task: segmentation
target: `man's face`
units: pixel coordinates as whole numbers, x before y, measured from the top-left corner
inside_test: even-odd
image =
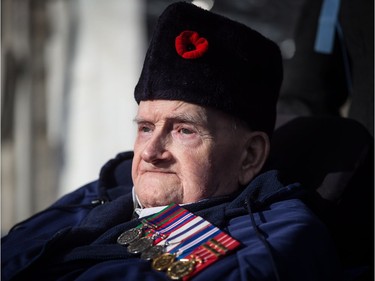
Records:
[[[144,101],[140,103],[136,120],[138,130],[134,148],[134,156],[132,170],[132,176],[136,194],[144,207],[162,206],[172,203],[190,203],[211,197],[230,194],[239,189],[238,178],[243,141],[234,128],[234,123],[233,119],[224,114],[212,109],[207,109],[197,105],[179,101],[171,101],[158,100],[154,101]]]

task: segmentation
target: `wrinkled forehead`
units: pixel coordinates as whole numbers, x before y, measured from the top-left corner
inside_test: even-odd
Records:
[[[209,128],[224,127],[231,126],[234,122],[234,118],[230,115],[213,108],[198,105],[182,101],[172,100],[149,100],[147,101],[141,101],[138,108],[138,112],[136,117],[136,121],[146,121],[155,123],[161,121],[165,121],[170,120],[178,122],[188,123]]]

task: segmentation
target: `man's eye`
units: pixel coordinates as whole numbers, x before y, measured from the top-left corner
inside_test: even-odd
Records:
[[[180,131],[180,133],[188,135],[189,134],[193,134],[194,132],[193,131],[186,128],[181,128]]]
[[[151,132],[151,128],[147,126],[141,126],[139,129],[140,132],[146,133]]]

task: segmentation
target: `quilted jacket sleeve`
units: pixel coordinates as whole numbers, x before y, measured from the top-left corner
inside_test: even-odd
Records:
[[[82,187],[71,193],[64,196],[48,208],[38,213],[26,220],[15,225],[6,236],[1,239],[2,247],[1,246],[2,260],[2,280],[9,280],[12,276],[26,267],[40,256],[43,252],[44,247],[66,231],[72,227],[78,225],[81,221],[93,207],[97,205],[100,201],[97,182],[92,182]]]

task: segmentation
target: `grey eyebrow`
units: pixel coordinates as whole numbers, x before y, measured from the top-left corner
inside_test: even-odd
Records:
[[[137,124],[146,123],[150,123],[152,122],[148,121],[145,119],[137,117],[136,116],[133,120],[133,122]]]
[[[169,120],[182,123],[187,123],[203,126],[207,123],[205,118],[202,118],[202,116],[190,115],[191,114],[181,113],[183,114],[178,114],[170,117]]]
[[[167,122],[172,122],[187,123],[196,125],[200,126],[204,126],[207,125],[207,121],[205,117],[199,115],[197,116],[189,114],[183,113],[179,114],[173,115],[166,117]],[[134,122],[138,124],[147,123],[154,123],[148,119],[143,118],[138,116],[133,119],[133,123]]]

